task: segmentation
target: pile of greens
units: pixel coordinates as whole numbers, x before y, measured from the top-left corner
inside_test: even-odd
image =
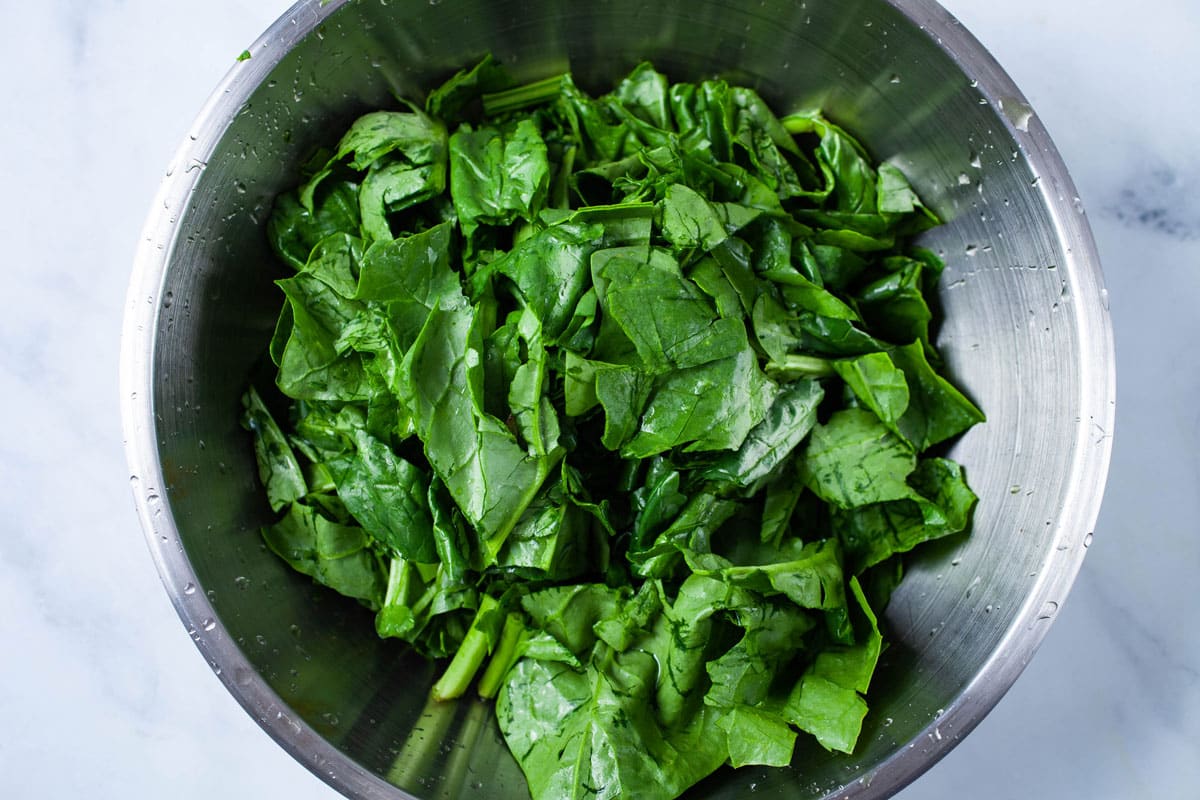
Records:
[[[800,730],[834,751],[852,752],[867,708],[864,697],[883,644],[877,616],[901,575],[900,555],[921,542],[965,530],[975,500],[959,465],[930,451],[983,417],[938,371],[928,299],[942,267],[934,256],[909,246],[910,236],[936,223],[896,166],[872,163],[860,143],[816,112],[777,118],[755,92],[717,80],[674,84],[644,63],[603,97],[588,96],[566,75],[517,87],[488,58],[431,92],[424,107],[368,113],[308,165],[301,185],[278,198],[268,228],[273,248],[294,273],[277,282],[286,300],[270,348],[276,386],[246,392],[244,424],[252,431],[263,485],[278,521],[263,530],[267,545],[296,569],[374,611],[379,636],[401,639],[428,657],[450,659],[433,695],[452,699],[471,688],[496,701],[496,717],[535,797],[674,797],[722,765],[788,765]]]

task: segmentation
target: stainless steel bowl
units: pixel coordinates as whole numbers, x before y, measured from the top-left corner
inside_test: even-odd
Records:
[[[536,0],[365,0],[358,2],[303,0],[270,28],[216,90],[167,173],[149,218],[133,272],[123,342],[124,427],[138,508],[163,581],[199,649],[234,696],[284,748],[339,791],[354,798],[525,797],[523,781],[480,704],[429,713],[423,707],[433,668],[397,645],[375,639],[370,615],[293,573],[261,545],[257,527],[269,513],[258,492],[249,439],[238,426],[239,396],[269,337],[278,305],[262,226],[273,196],[291,180],[300,159],[317,143],[330,143],[356,114],[420,92],[488,51],[529,80],[569,68],[584,85],[600,89],[644,58],[679,80],[719,75],[757,87],[778,111],[818,105],[909,175],[921,194],[949,222],[924,238],[948,262],[941,298],[947,320],[938,342],[952,372],[990,417],[953,448],[981,497],[972,534],[923,552],[886,612],[892,643],[870,696],[872,710],[855,757],[831,757],[816,747],[800,747],[793,768],[719,773],[689,796],[738,799],[753,786],[765,798],[884,798],[916,778],[974,727],[1018,676],[1052,623],[1086,552],[1102,494],[1112,433],[1114,381],[1110,320],[1095,248],[1068,174],[1040,121],[1004,72],[967,31],[931,0],[685,0]],[[414,747],[432,752],[433,768],[417,769]]]

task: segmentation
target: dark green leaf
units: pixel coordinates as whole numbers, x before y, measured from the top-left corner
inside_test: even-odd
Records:
[[[370,539],[360,527],[344,525],[328,520],[312,507],[294,501],[280,521],[263,529],[262,533],[268,547],[296,570],[312,577],[318,582],[344,595],[358,600],[372,608],[378,608],[383,601],[385,578],[380,560],[369,547]]]
[[[948,381],[933,370],[925,356],[924,349],[919,341],[896,349],[891,352],[893,362],[905,373],[910,395],[908,408],[899,421],[900,432],[919,452],[959,434],[985,419],[983,413]]]
[[[916,457],[909,445],[893,433],[871,411],[850,408],[834,413],[827,422],[814,428],[802,461],[802,473],[809,488],[823,499],[839,508],[847,509],[880,502],[908,498],[913,492],[905,481],[916,466]]]
[[[643,414],[636,434],[622,449],[622,455],[633,458],[642,458],[684,445],[688,451],[732,450],[740,447],[752,429],[764,419],[776,393],[776,387],[759,369],[753,352],[747,347],[735,355],[698,366],[672,372],[658,380]]]
[[[438,559],[428,504],[429,478],[423,471],[401,458],[386,444],[360,430],[356,438],[357,453],[344,455],[329,463],[329,468],[337,487],[338,495],[349,511],[374,538],[408,560],[424,563],[436,563]]]
[[[811,430],[817,419],[817,407],[825,395],[818,382],[802,379],[782,388],[763,421],[754,427],[738,449],[722,456],[701,472],[706,479],[727,482],[739,487],[746,487],[764,478],[788,457]]]
[[[909,392],[904,373],[897,368],[888,354],[880,352],[849,359],[835,360],[831,362],[834,369],[856,395],[861,403],[875,414],[893,432],[900,434],[897,424],[909,405]]]
[[[519,218],[532,220],[544,205],[548,188],[549,170],[546,146],[536,126],[529,120],[521,120],[510,131],[488,126],[475,130],[465,127],[461,128],[450,137],[450,192],[464,233],[468,235],[480,224],[507,225]]]
[[[296,457],[284,434],[269,412],[257,391],[251,386],[243,396],[244,415],[243,424],[254,434],[254,446],[260,479],[266,491],[268,502],[272,510],[277,512],[293,501],[301,499],[308,491],[306,482]]]
[[[309,209],[304,206],[295,191],[282,194],[277,197],[267,224],[268,239],[282,260],[297,270],[304,268],[314,247],[326,237],[336,234],[358,236],[360,232],[359,189],[357,184],[345,181],[326,182]]]

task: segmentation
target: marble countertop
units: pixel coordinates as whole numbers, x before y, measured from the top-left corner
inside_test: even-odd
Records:
[[[281,0],[106,0],[9,3],[0,40],[6,98],[1,136],[4,291],[0,295],[0,396],[7,422],[0,444],[0,504],[7,518],[0,544],[0,704],[0,797],[22,798],[280,797],[331,800],[337,795],[275,745],[238,706],[196,652],[155,575],[132,504],[122,447],[117,390],[118,339],[134,245],[162,171],[198,109],[234,59],[287,5]],[[1200,338],[1200,87],[1193,50],[1200,35],[1200,6],[1192,0],[1144,0],[1134,12],[1109,0],[943,0],[1011,73],[1051,132],[1075,178],[1099,243],[1111,299],[1119,369],[1118,422],[1107,496],[1087,559],[1068,601],[1040,651],[1009,694],[964,743],[899,796],[904,800],[970,797],[974,800],[1200,798],[1200,597],[1195,588],[1200,559],[1200,409],[1200,363],[1191,348]]]

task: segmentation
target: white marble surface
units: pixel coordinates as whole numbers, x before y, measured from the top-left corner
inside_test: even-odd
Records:
[[[0,397],[6,422],[0,444],[0,505],[6,516],[0,543],[0,796],[10,798],[279,797],[332,800],[336,795],[273,744],[229,696],[197,653],[162,591],[137,525],[122,451],[116,382],[120,321],[134,244],[159,177],[196,111],[239,52],[286,7],[277,0],[42,0],[6,3],[0,49],[5,85],[0,140],[3,289],[0,293]],[[1200,312],[1200,79],[1193,48],[1200,35],[1200,7],[1192,0],[1145,0],[1134,7],[1109,0],[946,0],[946,4],[1006,66],[1053,134],[1079,186],[1103,255],[1116,330],[1119,380],[1118,424],[1108,494],[1089,555],[1068,602],[1032,665],[978,731],[899,797],[986,800],[1200,798],[1200,600],[1195,581],[1200,562],[1200,413],[1194,400],[1200,387]]]

